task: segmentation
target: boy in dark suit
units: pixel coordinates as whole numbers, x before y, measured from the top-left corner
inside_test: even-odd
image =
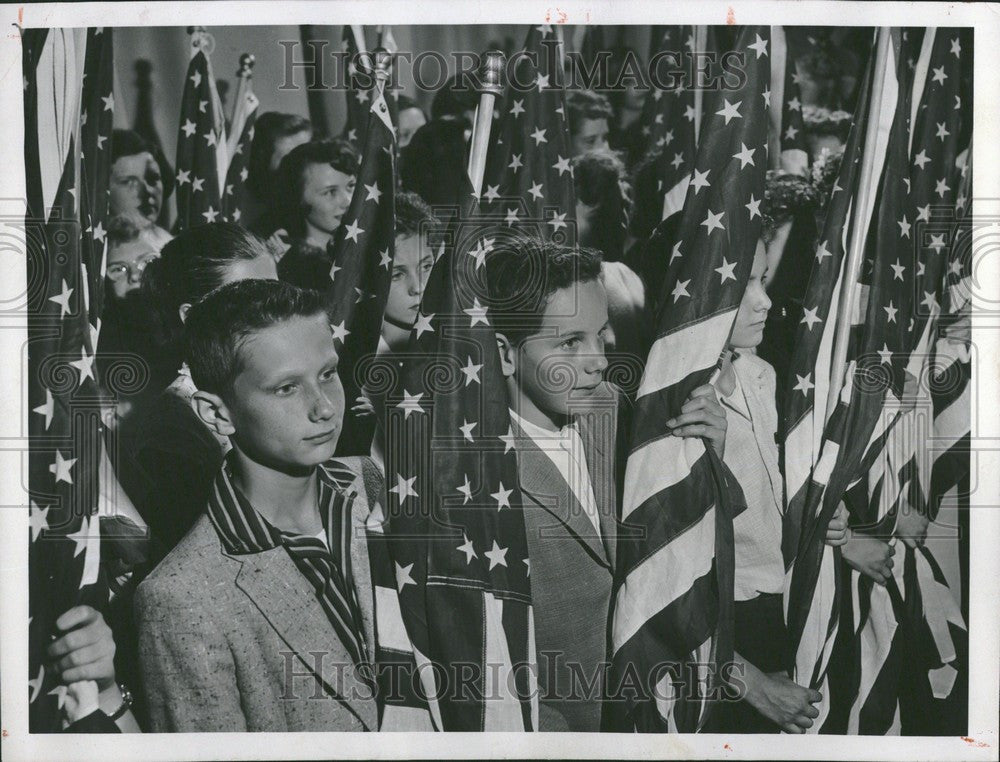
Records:
[[[601,729],[616,546],[618,528],[615,471],[619,391],[602,379],[606,368],[605,343],[609,334],[607,296],[600,278],[601,256],[595,250],[570,248],[534,239],[521,239],[495,248],[487,262],[492,317],[511,405],[512,443],[516,449],[530,564],[540,704],[539,730],[593,732]],[[676,423],[675,434],[706,436],[719,446],[724,439],[724,413],[710,390],[702,388]]]
[[[191,307],[186,320],[187,359],[196,389],[192,402],[201,420],[215,432],[229,437],[233,447],[217,476],[206,513],[138,589],[136,603],[144,681],[153,731],[316,731],[377,729],[377,710],[370,667],[373,650],[373,595],[364,529],[369,512],[366,490],[351,487],[358,469],[345,462],[331,461],[342,423],[344,397],[337,371],[338,356],[320,296],[277,281],[246,280],[221,287]]]

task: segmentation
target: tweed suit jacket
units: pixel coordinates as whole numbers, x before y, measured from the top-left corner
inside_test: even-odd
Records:
[[[153,732],[249,731],[377,731],[378,709],[371,689],[355,675],[350,655],[338,638],[312,588],[283,547],[246,555],[228,555],[208,515],[202,515],[184,538],[138,588],[135,601],[143,679]],[[356,497],[352,509],[351,558],[369,653],[374,653],[373,592],[364,526],[370,507],[359,476],[355,484]],[[356,474],[361,474],[360,458],[340,459]]]
[[[599,517],[600,537],[572,491],[554,463],[517,423],[513,423],[529,557],[539,686],[539,731],[597,732],[601,729],[605,663],[609,657],[608,623],[612,601],[615,543],[618,527],[614,464],[618,397],[615,388],[606,385],[604,404],[577,418]]]

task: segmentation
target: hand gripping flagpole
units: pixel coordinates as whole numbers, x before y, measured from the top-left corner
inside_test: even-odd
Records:
[[[889,61],[890,29],[882,26],[878,31],[872,96],[861,164],[857,198],[854,203],[847,262],[844,267],[832,358],[830,384],[824,421],[828,421],[838,403],[844,380],[844,370],[855,302],[855,287],[860,271],[869,225],[863,225],[865,211],[871,207],[878,182],[875,176],[876,146],[882,103],[882,95]]]
[[[477,198],[480,196],[485,169],[495,101],[504,92],[501,76],[504,65],[504,54],[498,51],[488,51],[485,55],[481,71],[481,87],[480,100],[475,114],[468,167],[468,174]]]

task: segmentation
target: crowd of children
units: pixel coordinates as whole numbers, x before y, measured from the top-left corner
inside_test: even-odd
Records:
[[[360,158],[348,141],[318,136],[301,116],[261,114],[251,154],[248,186],[254,201],[240,224],[213,222],[171,238],[159,224],[171,177],[159,152],[132,133],[115,133],[107,278],[107,313],[98,357],[126,353],[146,364],[149,382],[142,392],[119,398],[108,443],[117,478],[149,531],[146,558],[131,567],[112,630],[93,609],[65,615],[68,634],[50,647],[66,681],[93,676],[103,688],[125,678],[134,690],[134,709],[116,717],[119,729],[155,731],[275,731],[379,730],[379,697],[372,683],[375,595],[364,528],[383,493],[377,479],[384,451],[383,400],[375,390],[346,400],[324,299],[332,261],[328,247],[351,201]],[[600,93],[579,91],[568,99],[580,246],[569,247],[523,237],[496,248],[486,261],[493,322],[508,396],[530,561],[542,731],[608,731],[602,696],[615,577],[627,394],[605,378],[610,358],[625,355],[642,365],[652,339],[655,286],[642,270],[636,245],[650,233],[642,198],[648,163],[620,143],[629,133]],[[735,521],[736,650],[747,689],[740,700],[719,708],[712,726],[722,732],[803,732],[813,724],[819,694],[792,681],[781,599],[783,484],[776,436],[779,375],[755,350],[764,341],[781,362],[781,315],[799,308],[795,282],[774,291],[773,273],[808,249],[801,237],[775,234],[787,220],[770,216],[716,383],[696,389],[664,435],[705,438],[740,482],[747,506]],[[461,184],[471,105],[445,88],[429,117],[412,101],[399,101],[400,191],[396,193],[395,257],[378,353],[391,356],[406,350],[428,275],[441,250],[433,234],[436,205],[454,205]],[[840,512],[826,535],[855,567],[881,582],[892,565],[890,545],[872,540],[854,546]],[[347,409],[379,420],[370,458],[333,459]],[[569,371],[572,385],[548,383],[553,365]],[[803,193],[803,206],[785,215],[808,213],[818,194]],[[582,678],[593,690],[581,699],[568,686]],[[506,308],[528,283],[531,297]]]

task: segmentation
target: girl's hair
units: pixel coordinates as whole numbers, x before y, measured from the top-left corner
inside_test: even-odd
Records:
[[[142,288],[157,312],[162,342],[173,346],[179,338],[183,327],[179,314],[181,304],[195,304],[221,285],[227,268],[236,262],[253,260],[262,256],[271,256],[265,244],[255,235],[239,225],[232,223],[220,222],[202,225],[183,232],[163,247],[160,258],[151,262],[144,271]]]
[[[634,202],[629,223],[632,236],[640,242],[647,240],[662,220],[664,204],[664,193],[662,177],[663,148],[655,147],[647,152],[634,166],[632,172],[632,182]]]
[[[462,179],[466,174],[468,151],[464,135],[466,124],[463,120],[436,119],[429,122],[416,131],[409,143],[400,151],[400,181],[403,189],[417,193],[422,199],[434,208],[445,207],[458,207],[462,202]]]
[[[281,225],[292,237],[302,237],[305,233],[305,218],[307,211],[302,201],[302,194],[304,187],[304,175],[307,167],[314,164],[326,164],[346,175],[357,175],[359,167],[359,156],[357,150],[348,141],[338,138],[311,141],[297,146],[282,159],[275,184],[276,193],[275,200]]]
[[[159,167],[163,189],[163,201],[169,198],[174,189],[174,172],[159,145],[151,142],[134,130],[113,129],[111,140],[111,163],[113,164],[120,158],[148,152],[154,159]]]
[[[248,161],[248,170],[247,185],[254,197],[262,200],[267,197],[271,188],[271,179],[270,162],[278,139],[307,131],[312,131],[312,126],[309,120],[294,114],[275,112],[266,112],[258,117],[254,125],[254,134]]]
[[[631,187],[627,180],[624,164],[616,154],[608,151],[590,151],[576,157],[573,162],[575,190],[578,200],[594,208],[588,234],[579,244],[600,250],[606,261],[621,261],[624,255],[624,247],[632,206]]]

